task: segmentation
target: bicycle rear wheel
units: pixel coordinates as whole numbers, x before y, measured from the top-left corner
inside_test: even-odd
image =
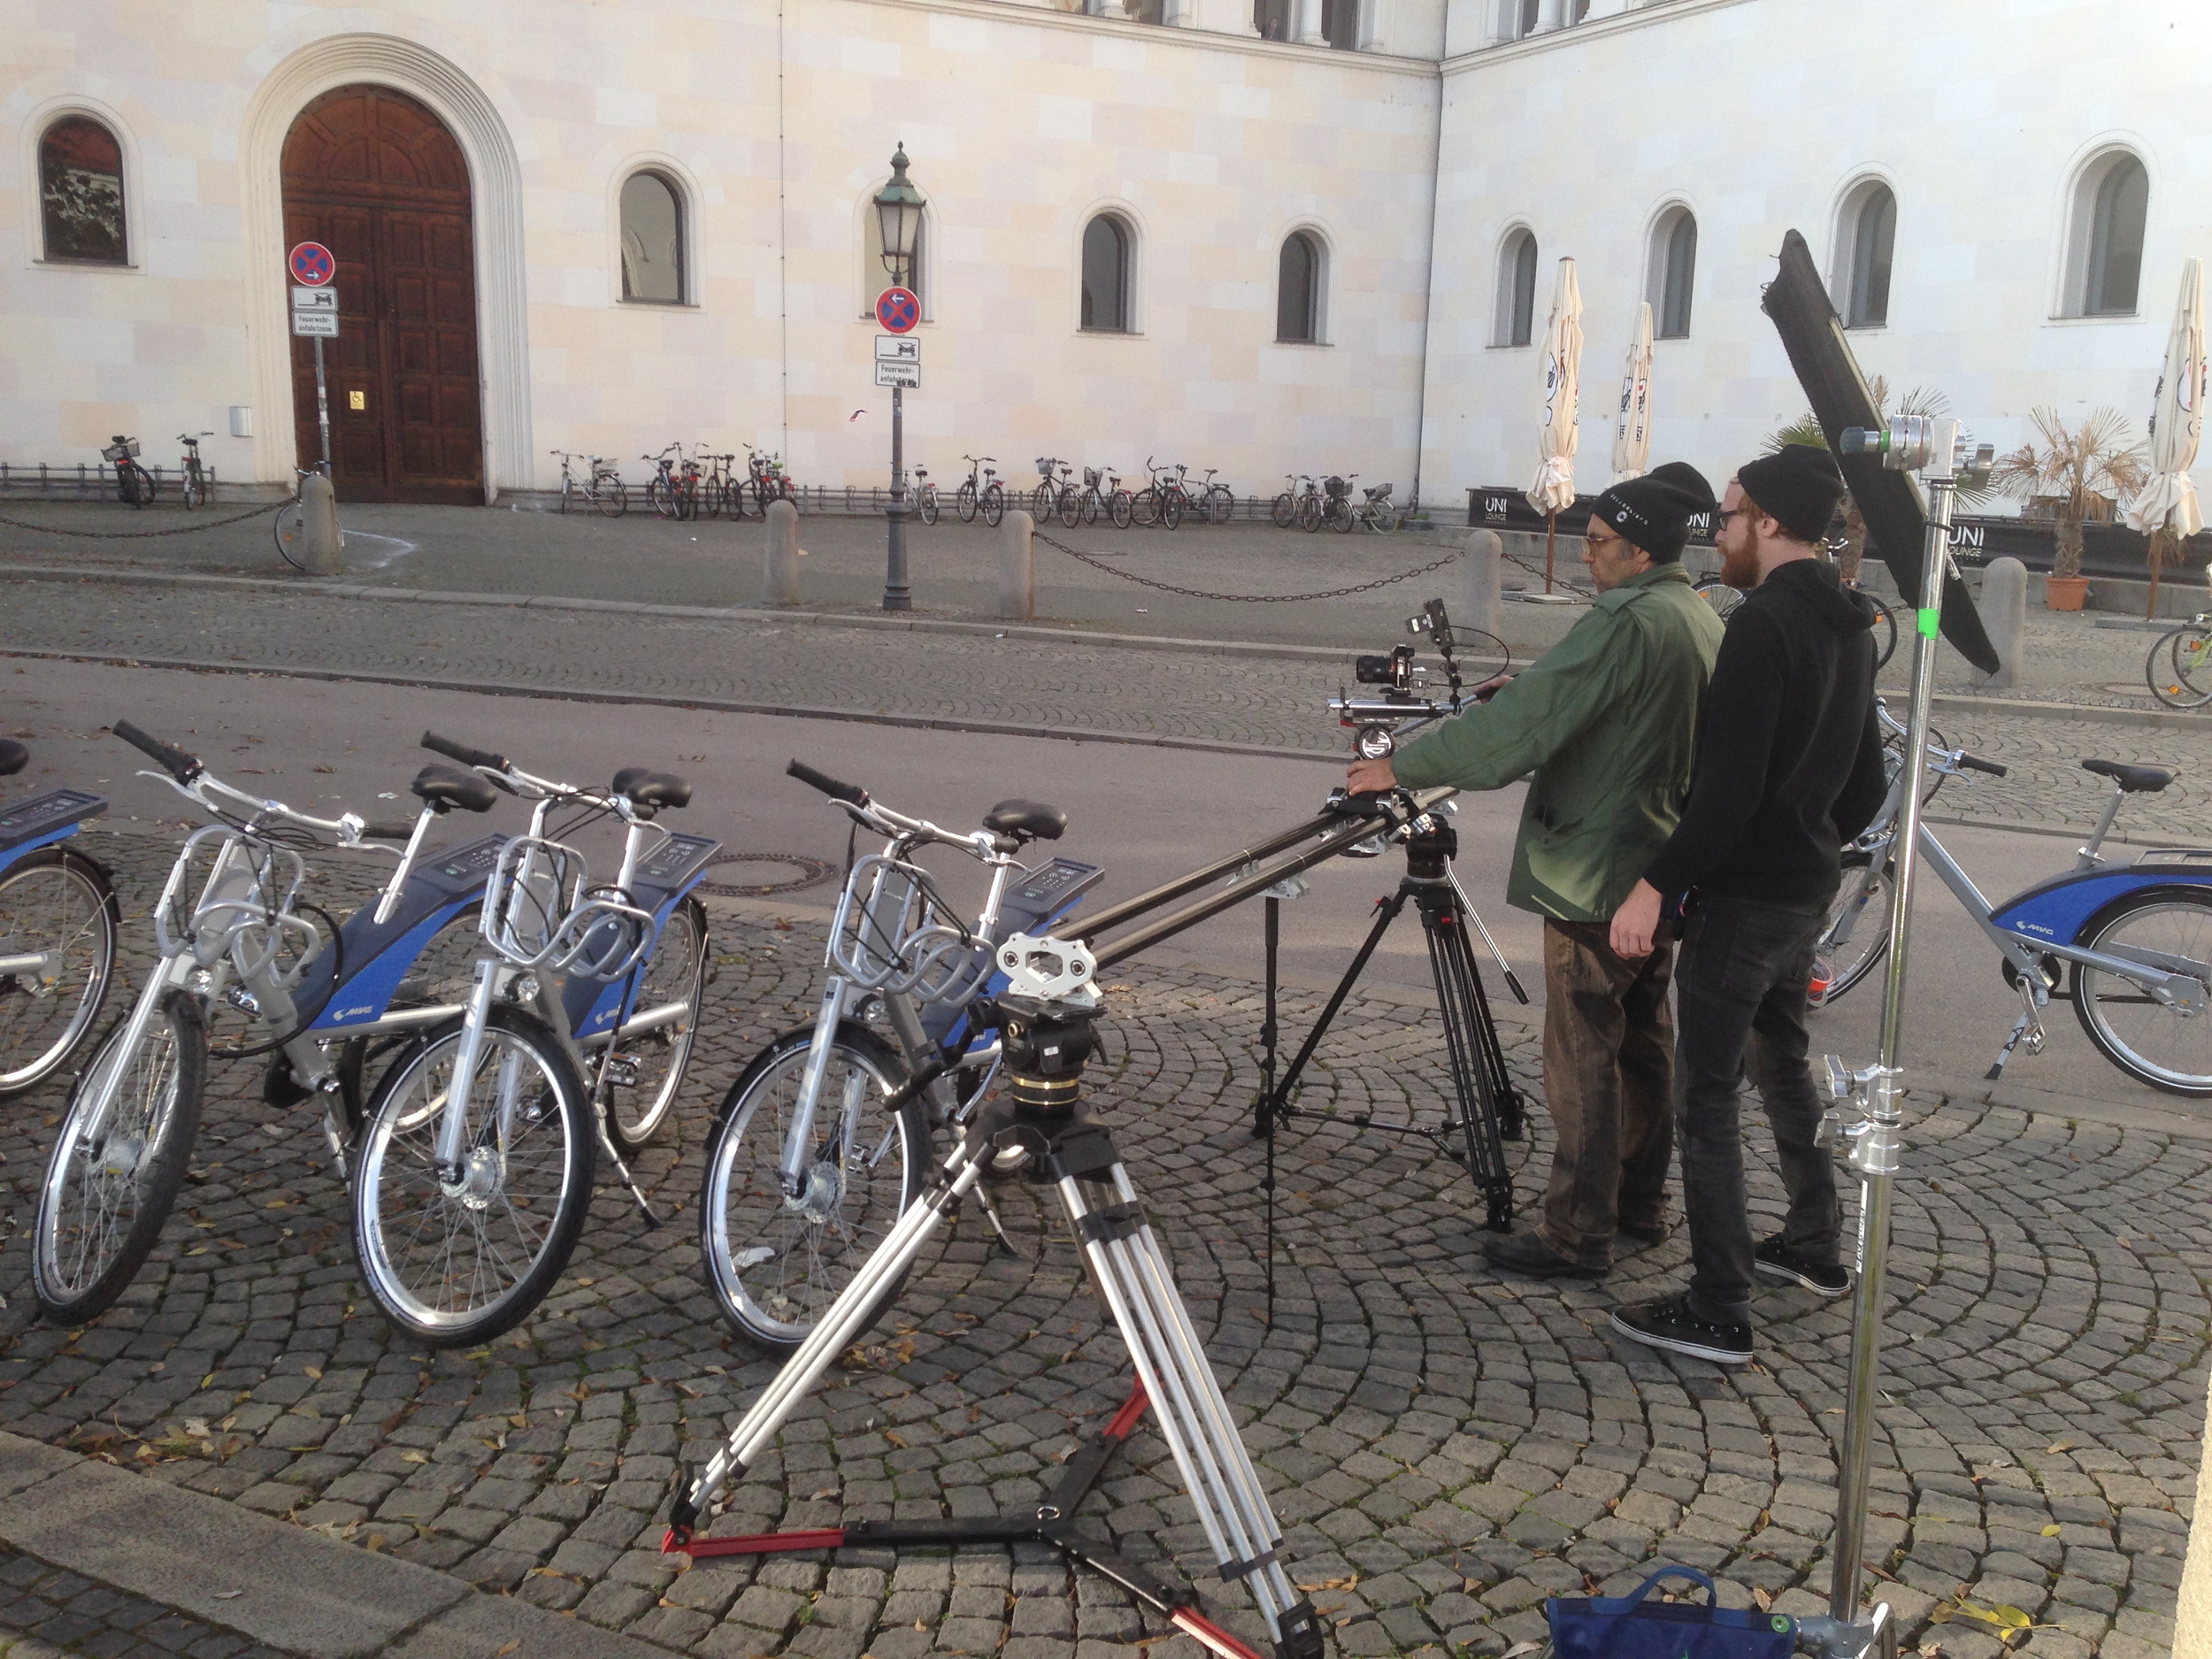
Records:
[[[956,511],[962,523],[972,523],[977,514],[979,492],[972,482],[964,482],[958,488],[956,495]]]
[[[157,1240],[181,1185],[200,1114],[207,1056],[199,1005],[183,993],[171,992],[152,1015],[139,1041],[126,1043],[132,1024],[127,1017],[111,1027],[73,1089],[45,1172],[31,1244],[35,1295],[46,1317],[71,1324],[88,1319],[107,1309],[130,1284]]]
[[[595,495],[595,503],[600,515],[609,518],[618,518],[626,514],[627,504],[626,487],[618,480],[599,486]]]
[[[1297,500],[1290,491],[1285,491],[1276,497],[1271,506],[1271,520],[1278,529],[1288,529],[1295,524],[1297,519]]]
[[[1087,489],[1081,495],[1079,503],[1081,521],[1087,526],[1095,525],[1101,516],[1102,505],[1100,497],[1095,489]]]
[[[1202,503],[1206,520],[1210,526],[1226,525],[1233,516],[1235,509],[1235,495],[1226,486],[1217,484],[1207,487]]]
[[[1310,494],[1300,499],[1296,512],[1296,522],[1299,527],[1309,534],[1318,533],[1326,517],[1321,496]]]
[[[680,900],[662,927],[650,956],[639,970],[640,979],[624,1033],[618,1034],[606,1071],[611,1086],[605,1102],[610,1137],[626,1158],[655,1140],[680,1094],[695,1040],[708,964],[709,932],[706,913],[695,896]],[[658,1023],[633,1033],[626,1028],[647,1019]]]
[[[203,477],[196,470],[186,468],[180,481],[183,506],[188,511],[195,510],[207,501],[207,489]]]
[[[2072,970],[2072,995],[2078,1018],[2090,1040],[2116,1067],[2162,1092],[2193,1097],[2212,1096],[2212,1023],[2205,1010],[2212,986],[2200,982],[2191,990],[2195,1009],[2186,1011],[2166,1005],[2132,979],[2077,963]],[[2154,967],[2190,963],[2199,981],[2212,978],[2212,895],[2197,888],[2169,888],[2125,898],[2090,918],[2072,941],[2079,948]]]
[[[0,1097],[23,1094],[64,1067],[90,1036],[110,986],[119,921],[119,904],[102,867],[74,851],[58,846],[41,849],[19,859],[0,876],[0,956],[46,954],[44,969],[0,977]]]
[[[1002,523],[1006,506],[1005,491],[995,482],[981,493],[980,511],[987,526],[996,527]]]
[[[284,561],[296,570],[305,571],[306,515],[303,497],[296,495],[279,509],[275,516],[273,534],[276,549]]]
[[[1073,487],[1065,487],[1060,491],[1056,503],[1057,514],[1064,526],[1071,529],[1076,526],[1080,518],[1080,497]]]
[[[833,1035],[810,1130],[804,1192],[796,1202],[786,1201],[778,1168],[810,1052],[814,1028],[803,1027],[777,1037],[747,1068],[722,1102],[708,1147],[700,1202],[701,1240],[710,1286],[725,1316],[742,1335],[774,1353],[795,1350],[920,1192],[929,1170],[929,1140],[924,1109],[917,1102],[887,1115],[881,1102],[910,1076],[903,1061],[864,1027],[845,1021]],[[898,1293],[890,1285],[871,1314],[877,1317]]]
[[[1394,503],[1384,502],[1376,504],[1369,512],[1368,520],[1371,529],[1380,534],[1392,534],[1400,527],[1401,517]]]
[[[1134,524],[1148,527],[1157,522],[1161,511],[1162,501],[1161,492],[1153,487],[1148,486],[1135,492],[1131,501],[1132,519]]]
[[[366,1109],[353,1192],[355,1249],[362,1276],[395,1328],[432,1347],[454,1347],[494,1338],[526,1318],[557,1280],[571,1255],[589,1202],[595,1141],[586,1090],[550,1029],[519,1009],[495,1004],[489,1011],[472,1079],[464,1084],[453,1075],[465,1023],[458,1018],[439,1026],[380,1079]],[[437,1166],[436,1142],[449,1090],[457,1084],[465,1096],[459,1179],[449,1180]]]
[[[925,526],[934,526],[939,521],[941,512],[939,495],[934,484],[925,486],[919,494],[919,518]]]
[[[1325,516],[1328,526],[1338,534],[1348,534],[1355,526],[1357,516],[1348,499],[1340,496],[1331,499],[1327,505]]]
[[[1694,586],[1695,591],[1724,622],[1742,602],[1744,596],[1741,592],[1722,581],[1718,576],[1709,576],[1699,580]]]
[[[1863,595],[1876,610],[1873,630],[1878,653],[1876,665],[1878,671],[1887,664],[1896,648],[1898,633],[1895,616],[1888,605],[1875,595]]]
[[[1133,498],[1125,489],[1116,489],[1109,497],[1106,504],[1108,517],[1116,528],[1125,530],[1131,526],[1134,515]]]
[[[135,462],[125,463],[123,477],[125,498],[135,508],[142,508],[154,500],[157,493],[157,481],[144,467]]]
[[[2178,709],[2198,708],[2212,701],[2212,628],[2193,622],[2169,631],[2154,641],[2147,656],[2146,678],[2150,689],[2160,703]]]
[[[1166,528],[1171,531],[1179,528],[1184,516],[1186,506],[1185,499],[1179,491],[1170,489],[1161,492],[1159,508],[1159,521]]]

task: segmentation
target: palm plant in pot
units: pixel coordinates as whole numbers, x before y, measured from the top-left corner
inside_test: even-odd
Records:
[[[2046,587],[2047,609],[2080,610],[2085,599],[2086,580],[2081,576],[2085,521],[2109,519],[2116,504],[2139,490],[2147,477],[2147,460],[2141,445],[2131,441],[2126,419],[2109,406],[2097,409],[2070,430],[2055,408],[2039,407],[2030,416],[2040,442],[2030,441],[1999,458],[1990,476],[1993,488],[2048,512],[2055,525],[2054,567]]]

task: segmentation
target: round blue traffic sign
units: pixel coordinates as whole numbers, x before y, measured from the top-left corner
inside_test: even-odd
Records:
[[[902,334],[911,331],[920,321],[919,301],[913,292],[904,287],[894,287],[882,291],[876,303],[875,315],[881,327],[890,334]]]
[[[297,283],[309,287],[319,287],[328,285],[334,279],[335,258],[326,246],[311,241],[300,242],[291,250],[288,262],[291,275]]]

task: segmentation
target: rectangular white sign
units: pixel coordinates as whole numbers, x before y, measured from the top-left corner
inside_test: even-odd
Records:
[[[892,387],[919,389],[919,370],[918,362],[879,361],[875,365],[875,383],[879,387]]]
[[[339,335],[339,318],[334,311],[295,311],[292,319],[292,332],[296,336],[315,336],[334,338]]]
[[[919,364],[918,340],[909,336],[879,335],[875,341],[875,357],[878,362],[904,362]]]
[[[335,288],[294,286],[291,290],[294,311],[327,311],[334,314],[339,308]]]

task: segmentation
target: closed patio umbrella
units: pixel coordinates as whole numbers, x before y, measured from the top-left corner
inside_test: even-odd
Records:
[[[1652,311],[1648,302],[1640,302],[1636,330],[1628,351],[1611,459],[1616,482],[1643,475],[1648,469],[1651,370],[1653,345]]]
[[[2201,260],[2193,257],[2185,264],[2178,300],[2154,401],[2150,435],[2150,475],[2127,514],[2129,526],[2150,535],[2148,616],[2154,616],[2163,546],[2169,538],[2185,538],[2202,528],[2203,519],[2190,472],[2199,449],[2207,370]]]
[[[1553,543],[1557,513],[1571,506],[1574,499],[1573,462],[1578,442],[1577,400],[1583,337],[1580,320],[1582,309],[1574,260],[1568,257],[1558,261],[1555,285],[1544,340],[1545,403],[1539,437],[1540,466],[1526,497],[1533,508],[1547,516],[1546,594],[1552,592]]]

